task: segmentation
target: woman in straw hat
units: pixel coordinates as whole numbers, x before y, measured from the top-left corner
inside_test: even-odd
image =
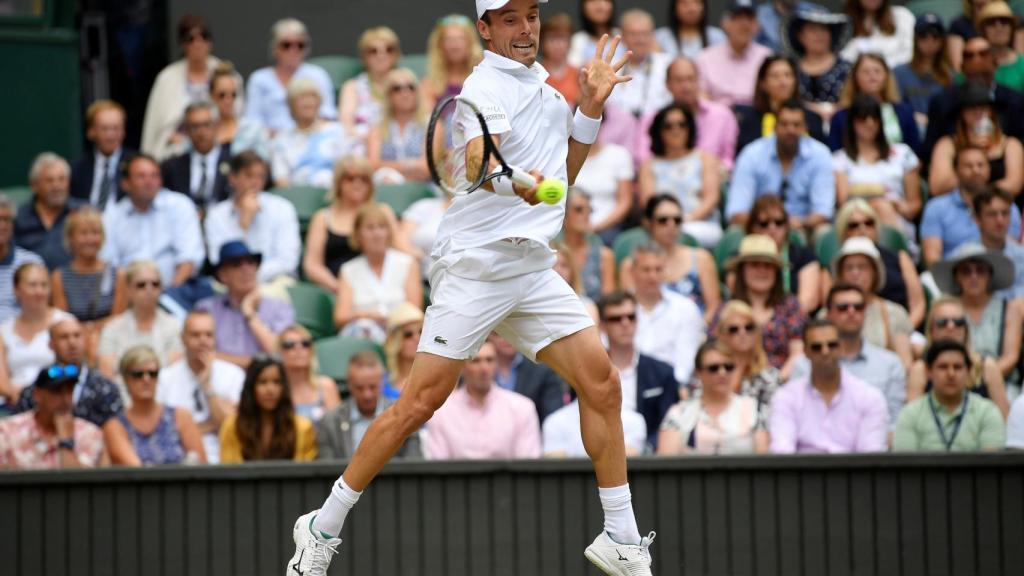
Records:
[[[404,302],[394,308],[387,318],[386,337],[383,346],[386,362],[387,373],[382,392],[383,396],[392,401],[397,399],[403,387],[410,372],[416,352],[421,333],[424,315],[422,310],[411,303]]]

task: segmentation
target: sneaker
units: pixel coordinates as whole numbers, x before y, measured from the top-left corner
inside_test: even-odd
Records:
[[[651,556],[648,548],[655,539],[656,533],[652,531],[647,537],[642,538],[640,545],[626,545],[618,544],[609,537],[606,532],[602,532],[585,551],[586,558],[606,574],[610,576],[651,576]]]
[[[319,509],[298,517],[293,530],[293,538],[296,545],[296,550],[286,569],[286,576],[326,576],[328,568],[332,558],[341,542],[341,538],[330,538],[325,534],[315,535],[312,526]]]

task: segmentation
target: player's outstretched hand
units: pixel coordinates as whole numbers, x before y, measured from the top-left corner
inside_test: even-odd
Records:
[[[529,173],[536,181],[534,186],[528,189],[519,186],[514,184],[513,186],[516,194],[530,205],[538,205],[541,201],[537,195],[539,183],[545,178],[542,173],[536,170],[531,170]]]
[[[621,39],[617,34],[608,45],[609,36],[605,33],[598,42],[594,57],[580,68],[578,80],[581,92],[580,103],[580,108],[583,113],[592,118],[597,118],[601,116],[605,103],[617,84],[630,81],[632,76],[618,76],[617,74],[625,65],[632,53],[628,51],[619,60],[612,62]]]

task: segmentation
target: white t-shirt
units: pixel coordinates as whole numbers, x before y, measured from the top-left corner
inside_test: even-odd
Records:
[[[197,380],[186,361],[182,359],[161,370],[156,391],[156,401],[164,406],[188,409],[197,425],[210,420],[210,408]],[[214,394],[235,404],[239,402],[245,379],[245,373],[239,366],[215,358],[213,362],[210,381]],[[208,463],[214,464],[219,462],[219,434],[215,431],[204,435],[203,441]]]
[[[641,353],[672,365],[676,381],[682,384],[688,383],[693,371],[696,352],[705,339],[705,324],[699,309],[692,300],[663,288],[662,293],[663,298],[654,309],[649,311],[642,305],[637,304],[637,329],[635,339],[636,348]]]
[[[595,225],[606,219],[616,207],[618,191],[621,180],[632,181],[635,175],[633,160],[628,150],[616,144],[605,144],[599,151],[588,157],[577,177],[574,186],[584,192],[590,197],[592,210],[590,222]]]
[[[920,162],[916,155],[909,146],[901,143],[890,144],[890,152],[887,158],[871,163],[859,160],[855,161],[848,156],[845,150],[841,149],[833,153],[833,168],[835,172],[844,174],[847,178],[853,196],[857,196],[855,187],[862,186],[879,185],[885,189],[884,197],[888,199],[897,200],[905,200],[904,181],[905,174],[919,166]]]
[[[532,207],[519,198],[500,196],[484,190],[456,197],[441,222],[432,252],[436,268],[444,268],[459,276],[482,280],[494,280],[516,276],[552,267],[555,255],[547,244],[560,233],[564,215],[564,201],[551,205],[542,203]],[[505,161],[526,171],[538,170],[546,177],[567,181],[566,161],[572,114],[567,103],[557,90],[545,83],[548,74],[538,62],[530,68],[486,50],[483,60],[466,80],[461,94],[476,104],[487,120],[490,132],[501,137],[501,153]],[[500,241],[506,238],[522,238],[530,240],[537,248],[524,257],[501,257],[495,254],[469,255],[471,262],[455,267],[467,251]],[[480,125],[466,106],[456,109],[453,132],[453,153],[458,158],[464,157],[467,142],[481,135]]]
[[[345,263],[340,270],[340,276],[353,288],[353,311],[377,311],[386,316],[399,304],[406,301],[405,287],[412,264],[412,257],[400,251],[389,248],[385,254],[381,276],[377,276],[370,266],[365,256],[359,256]]]
[[[632,75],[632,80],[615,88],[608,100],[609,105],[633,114],[638,117],[656,113],[673,100],[666,86],[666,80],[667,70],[673,59],[670,55],[662,53],[652,53],[642,64],[635,66],[629,63],[624,66],[619,75]]]
[[[1006,447],[1009,448],[1024,450],[1024,395],[1020,395],[1014,402],[1009,413],[1007,424]]]
[[[50,336],[49,329],[41,330],[29,341],[25,341],[15,333],[14,328],[17,317],[13,317],[0,324],[0,336],[6,349],[6,358],[10,381],[18,391],[35,382],[41,370],[55,362],[55,354],[50,347]],[[74,317],[65,311],[58,309],[54,309],[49,326]]]
[[[410,237],[411,244],[422,251],[424,255],[429,255],[434,242],[441,222],[446,211],[445,201],[439,198],[427,198],[416,201],[402,213],[402,220],[415,223],[416,227]],[[426,278],[431,262],[430,258],[426,257],[422,259],[422,273]]]
[[[542,427],[543,452],[546,454],[554,452],[563,452],[567,458],[586,458],[587,454],[585,450],[581,433],[580,417],[578,399],[555,411],[544,420]],[[634,411],[625,409],[621,412],[625,444],[627,448],[642,453],[646,445],[647,433],[646,421],[642,415]]]

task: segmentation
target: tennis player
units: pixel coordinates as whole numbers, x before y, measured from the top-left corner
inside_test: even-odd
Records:
[[[618,576],[650,575],[652,533],[641,539],[634,516],[628,484],[620,410],[621,392],[619,381],[591,319],[577,295],[553,269],[555,256],[548,243],[561,231],[565,200],[556,205],[538,204],[536,186],[526,190],[501,177],[471,194],[456,197],[443,219],[432,252],[433,263],[430,273],[432,304],[427,310],[416,359],[399,400],[371,423],[350,462],[321,509],[300,516],[294,526],[295,554],[286,568],[289,576],[324,574],[338,546],[344,519],[363,491],[408,436],[418,431],[453,392],[465,361],[474,355],[494,329],[525,355],[552,367],[578,393],[584,445],[594,464],[604,516],[604,530],[585,551],[586,557],[607,574]],[[571,184],[579,172],[598,131],[604,104],[616,85],[631,78],[617,76],[629,54],[612,63],[619,39],[601,38],[594,59],[580,69],[580,108],[573,114],[562,96],[546,83],[547,72],[536,61],[540,37],[539,0],[476,0],[477,28],[487,47],[484,58],[465,82],[462,93],[480,108],[506,162],[530,172],[538,181],[551,176]],[[454,118],[465,131],[465,138],[456,140],[454,154],[464,154],[468,172],[481,165],[483,150],[480,124],[465,109]]]

